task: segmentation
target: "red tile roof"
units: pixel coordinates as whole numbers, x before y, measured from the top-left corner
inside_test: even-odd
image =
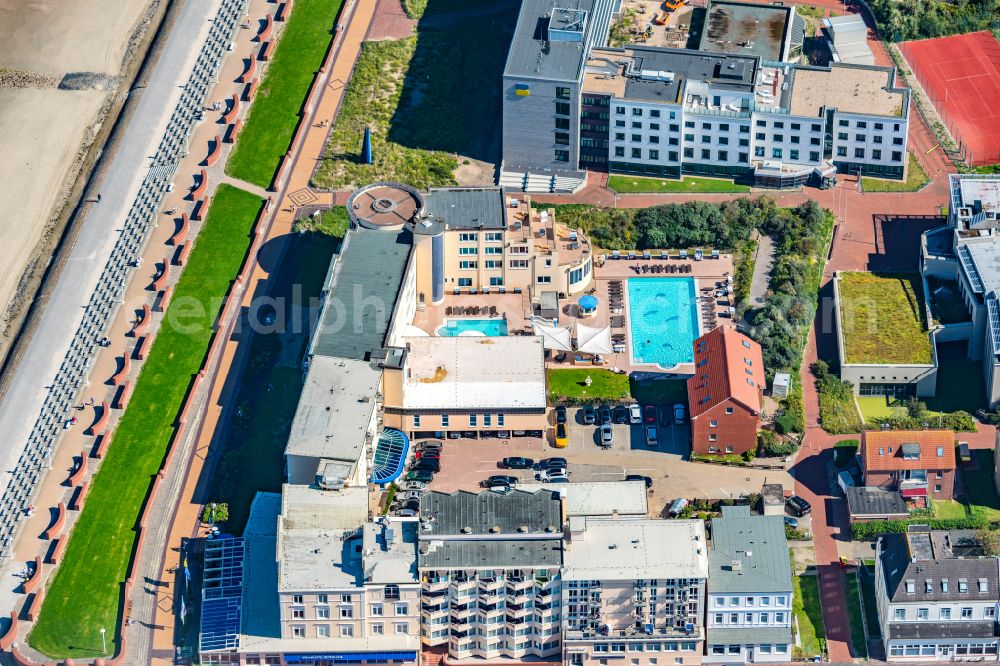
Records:
[[[945,470],[954,469],[956,465],[955,446],[955,433],[951,430],[920,430],[916,431],[865,431],[862,435],[862,454],[866,471],[926,470]],[[914,457],[903,457],[903,445],[914,444],[919,445],[919,455]]]
[[[728,400],[734,400],[753,412],[761,413],[761,393],[765,386],[765,377],[760,345],[734,329],[723,326],[713,330],[694,341],[695,373],[688,381],[689,410],[693,418]]]

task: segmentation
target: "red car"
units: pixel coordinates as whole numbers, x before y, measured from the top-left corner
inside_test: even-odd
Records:
[[[415,454],[415,459],[441,459],[441,454],[440,449],[426,449],[424,450],[418,450]]]
[[[657,420],[657,408],[653,405],[647,405],[643,407],[644,422],[648,424],[655,424]]]

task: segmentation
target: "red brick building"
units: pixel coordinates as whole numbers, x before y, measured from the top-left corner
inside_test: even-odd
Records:
[[[687,383],[692,437],[692,452],[699,455],[722,454],[741,454],[755,447],[765,381],[761,349],[757,343],[732,328],[720,327],[693,341],[695,373]]]
[[[953,498],[956,466],[955,433],[950,430],[919,430],[915,431],[866,431],[862,433],[861,455],[865,486],[882,488],[900,491],[904,498],[920,504],[923,498],[944,500]]]

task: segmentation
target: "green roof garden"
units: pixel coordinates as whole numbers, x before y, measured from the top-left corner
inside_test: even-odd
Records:
[[[929,336],[922,282],[918,274],[880,274],[857,272],[840,273],[839,291],[840,299],[838,316],[847,364],[921,365],[933,363],[932,343]]]

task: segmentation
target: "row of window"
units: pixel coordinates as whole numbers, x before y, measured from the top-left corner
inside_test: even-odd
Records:
[[[859,147],[854,149],[854,159],[866,159],[866,149]],[[891,151],[891,161],[896,162],[902,162],[902,151]],[[871,160],[882,160],[882,150],[874,148],[871,152]],[[837,157],[848,157],[848,149],[844,146],[838,146],[836,152]]]
[[[459,262],[459,270],[474,270],[478,268],[478,261],[472,260],[464,260]],[[500,269],[504,266],[502,260],[484,260],[484,269]],[[498,285],[502,285],[502,281],[496,284]],[[514,260],[517,261],[524,261],[526,264],[526,260]]]
[[[773,133],[770,140],[773,142],[781,143],[785,141],[785,134]],[[800,144],[802,138],[798,135],[791,135],[788,137],[790,144]],[[822,146],[821,141],[819,137],[814,136],[810,138],[810,145],[817,146]],[[765,132],[759,132],[755,134],[755,140],[762,141],[766,141],[767,139]]]
[[[468,417],[468,427],[477,427],[481,419],[482,427],[492,427],[495,421],[496,427],[503,427],[505,424],[505,415],[501,413],[494,414],[486,413],[481,414],[471,413],[467,415]],[[440,415],[441,427],[445,428],[450,427],[450,421],[451,415],[444,413]],[[421,428],[421,414],[413,414],[413,428]]]
[[[758,605],[758,597],[752,596],[743,597],[735,596],[728,597],[718,596],[714,598],[714,607],[724,607],[728,605],[733,607],[744,606],[748,607],[759,606],[767,607],[771,606],[772,596],[760,596]],[[774,600],[774,606],[785,607],[788,597],[785,595],[775,595]],[[732,408],[727,408],[727,413],[732,413]]]
[[[503,232],[483,232],[483,240],[487,242],[499,242],[503,240]],[[477,242],[479,236],[478,232],[463,232],[459,234],[459,242]]]
[[[964,644],[942,645],[890,645],[889,652],[890,656],[935,656],[939,654],[943,657],[971,655],[996,655],[998,651],[996,643],[968,643]]]
[[[662,643],[656,642],[614,643],[595,643],[592,650],[596,653],[623,653],[627,651],[632,652],[639,652],[643,651],[652,652],[659,652],[663,651],[670,652],[694,652],[696,649],[696,642],[666,642]]]
[[[770,127],[774,129],[785,129],[785,121],[781,120],[770,121]],[[822,132],[822,127],[820,123],[811,123],[810,127],[810,131],[815,132]],[[797,122],[789,122],[789,129],[796,131],[801,130],[801,123]],[[759,119],[755,122],[757,127],[768,127],[768,121],[764,119]]]
[[[661,118],[661,111],[658,109],[650,109],[648,112],[648,116],[652,118]],[[640,117],[644,115],[644,110],[641,108],[633,107],[631,112],[633,116]],[[626,108],[623,106],[615,106],[615,115],[626,115]],[[676,111],[669,111],[669,119],[673,121],[676,117]]]
[[[958,609],[958,614],[954,613],[954,609],[947,607],[942,607],[938,609],[938,617],[934,618],[936,620],[948,621],[954,619],[970,620],[974,619],[974,609],[971,607],[962,607]],[[917,608],[915,616],[916,620],[921,621],[928,621],[931,619],[930,614],[930,609],[926,608]],[[894,620],[899,621],[904,621],[909,619],[907,609],[903,608],[894,608]],[[987,619],[992,619],[996,618],[996,608],[993,606],[987,606],[983,608],[982,618]]]
[[[331,626],[325,624],[315,625],[315,637],[322,638],[327,638],[331,636]],[[339,625],[339,636],[343,638],[355,637],[355,628],[353,624]],[[393,623],[395,635],[406,635],[410,633],[410,626],[408,622]],[[292,625],[291,630],[292,636],[296,638],[303,638],[307,637],[306,625]],[[383,623],[371,623],[369,632],[373,635],[385,635],[385,627]]]
[[[354,612],[354,607],[349,600],[338,606],[338,614],[340,619],[352,619],[355,617]],[[315,612],[315,619],[330,619],[330,606],[326,605],[319,605],[314,608]],[[304,606],[296,605],[291,607],[291,619],[306,619],[305,610]],[[409,608],[409,603],[402,602],[394,604],[394,611],[396,616],[403,616],[408,614]],[[384,608],[382,603],[375,603],[370,605],[370,616],[375,617],[380,617],[384,615]]]
[[[503,247],[499,245],[483,246],[483,254],[490,255],[496,255],[503,254]],[[459,255],[462,256],[478,255],[479,247],[459,247]]]
[[[773,644],[763,643],[757,645],[755,649],[757,654],[788,654],[789,644]],[[717,655],[729,654],[730,655],[737,655],[741,654],[743,648],[743,644],[729,645],[711,645],[709,649],[710,654]]]
[[[854,139],[857,142],[868,142],[869,138],[864,134],[855,134]],[[841,141],[850,141],[848,132],[838,132],[837,139]],[[883,135],[876,135],[870,138],[874,144],[883,144]],[[903,146],[903,137],[893,137],[892,144],[898,146]]]
[[[457,287],[472,287],[474,279],[466,277],[459,277],[457,280]],[[491,276],[489,279],[489,286],[504,286],[503,278],[499,276]]]
[[[660,131],[660,123],[648,123],[647,129],[651,131]],[[631,121],[631,129],[643,129],[643,123],[639,121]],[[668,125],[669,131],[676,133],[680,131],[679,125],[674,123]],[[616,128],[626,128],[626,121],[622,120],[616,120],[615,125]]]
[[[715,625],[738,625],[773,624],[783,625],[786,621],[786,612],[754,612],[734,613],[714,613],[713,617]]]
[[[855,122],[854,126],[859,129],[867,129],[868,121],[859,120]],[[878,131],[881,131],[885,129],[885,124],[882,122],[873,122],[873,128]],[[839,119],[838,127],[850,127],[850,121],[846,119]],[[897,132],[901,131],[901,123],[892,123],[892,131]]]

